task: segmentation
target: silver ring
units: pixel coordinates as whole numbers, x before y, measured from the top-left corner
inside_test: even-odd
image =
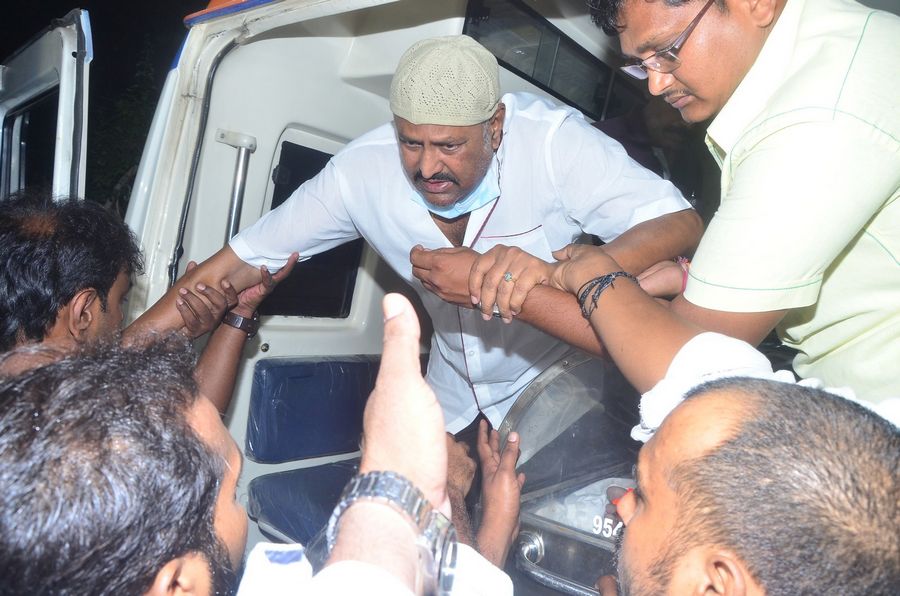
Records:
[[[503,279],[504,281],[509,282],[513,281],[513,274],[508,271],[504,274]]]

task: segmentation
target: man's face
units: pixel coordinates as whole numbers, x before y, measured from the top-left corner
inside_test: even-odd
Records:
[[[447,207],[466,197],[481,182],[490,166],[493,153],[500,145],[504,110],[501,106],[489,122],[468,126],[416,125],[395,115],[395,123],[399,143],[402,166],[408,178],[427,202],[438,207]]]
[[[637,489],[619,500],[618,511],[626,526],[619,553],[618,573],[622,596],[632,595],[681,594],[691,593],[698,570],[692,567],[698,559],[690,557],[674,548],[683,537],[673,535],[682,508],[669,481],[670,475],[678,464],[704,455],[731,435],[732,421],[736,424],[740,414],[730,399],[710,399],[705,396],[684,403],[671,413],[651,440],[641,449],[636,468]]]
[[[246,510],[237,498],[236,491],[242,467],[243,457],[235,442],[222,422],[217,409],[207,398],[200,396],[189,414],[189,423],[205,443],[217,454],[223,458],[225,465],[224,477],[217,496],[214,518],[214,524],[217,536],[225,547],[232,570],[241,570],[244,550],[246,546],[248,522]],[[223,572],[214,561],[210,563],[214,574]]]
[[[92,340],[101,339],[107,339],[115,336],[120,332],[124,319],[124,305],[131,286],[130,274],[123,270],[118,275],[107,296],[107,309],[98,308],[95,310],[96,316],[95,322],[88,331],[88,338]]]
[[[728,1],[728,12],[722,12],[716,3],[703,16],[679,52],[680,65],[674,72],[667,74],[658,73],[648,69],[648,90],[654,95],[660,95],[679,111],[686,122],[699,122],[711,118],[721,110],[749,69],[759,52],[765,39],[765,30],[758,27],[742,3]],[[624,27],[619,36],[623,55],[643,60],[674,43],[703,7],[704,2],[696,1],[677,6],[668,6],[664,1],[625,0],[618,19]]]

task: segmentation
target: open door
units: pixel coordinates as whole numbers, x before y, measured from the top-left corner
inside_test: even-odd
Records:
[[[87,10],[75,9],[62,18],[53,21],[50,26],[5,60],[0,68],[0,179],[0,199],[25,188],[47,188],[56,197],[82,196],[84,191],[87,106],[89,64],[93,56],[89,18]]]

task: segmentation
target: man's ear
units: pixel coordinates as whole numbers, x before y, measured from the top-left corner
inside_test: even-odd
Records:
[[[68,332],[79,342],[83,341],[90,336],[89,331],[92,325],[97,319],[102,306],[98,292],[93,288],[85,288],[76,293],[63,309],[67,310]]]
[[[194,553],[171,560],[160,569],[155,577],[151,587],[145,596],[179,596],[197,595],[208,596],[212,591],[210,570],[205,558]]]
[[[705,562],[705,580],[706,585],[703,592],[697,592],[709,596],[744,596],[763,593],[753,588],[757,586],[745,565],[734,553],[724,550],[711,550],[706,553]]]
[[[732,552],[718,548],[698,547],[691,550],[679,564],[676,573],[682,577],[678,584],[690,587],[689,593],[695,596],[748,596],[763,593],[756,584],[745,564]]]
[[[48,342],[66,343],[73,342],[80,343],[88,339],[91,326],[97,318],[102,307],[97,291],[92,288],[86,288],[79,291],[64,305],[58,310],[55,322],[47,332],[43,341]]]
[[[779,5],[782,0],[740,0],[745,6],[746,10],[752,21],[756,26],[764,29],[773,26],[779,11]]]
[[[505,118],[505,104],[500,102],[495,112],[490,121],[491,135],[491,143],[493,151],[497,151],[502,141],[503,125]]]

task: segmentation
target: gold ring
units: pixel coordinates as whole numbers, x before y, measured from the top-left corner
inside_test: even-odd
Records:
[[[513,275],[511,272],[507,271],[504,275],[503,277],[504,281],[509,282],[514,281]]]

